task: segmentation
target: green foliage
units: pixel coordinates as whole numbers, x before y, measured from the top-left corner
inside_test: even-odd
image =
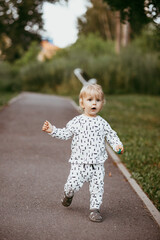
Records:
[[[14,92],[10,93],[12,92],[0,92],[0,110],[5,106],[7,106],[9,101],[10,100],[18,95],[17,94],[16,92],[12,93]]]
[[[48,92],[53,93],[59,93],[59,87],[61,90],[61,94],[65,92],[66,93],[70,92],[71,90],[71,86],[73,71],[74,67],[72,67],[72,63],[68,62],[63,58],[61,57],[54,60],[47,62],[33,62],[26,65],[21,68],[19,76],[22,81],[23,89],[23,90],[32,91]],[[70,79],[70,81],[67,80]]]
[[[24,54],[21,58],[14,62],[14,66],[18,68],[22,67],[23,66],[32,62],[35,62],[37,60],[37,56],[41,49],[41,48],[38,42],[34,41],[30,44],[28,51],[24,53]]]
[[[128,92],[140,93],[151,94],[160,94],[160,84],[159,80],[160,68],[160,61],[159,56],[158,54],[150,53],[144,53],[139,49],[132,45],[126,49],[124,49],[121,53],[119,57],[119,65],[117,69],[116,80],[116,84],[120,83],[122,85],[116,88],[125,93]]]
[[[158,1],[152,0],[147,1],[143,0],[127,0],[123,1],[115,0],[103,0],[103,1],[108,3],[114,10],[116,10],[120,11],[121,15],[121,21],[124,21],[127,17],[131,25],[132,31],[135,33],[140,33],[140,32],[146,24],[150,22],[155,17],[159,15],[160,7]],[[150,11],[152,5],[153,7],[153,8],[151,12]],[[155,14],[153,17],[152,12],[155,12]],[[150,18],[149,19],[148,14],[150,14]]]
[[[14,70],[10,64],[6,62],[0,61],[0,92],[16,92],[21,90],[21,83],[20,83],[17,75],[19,74]]]
[[[133,44],[144,52],[146,53],[149,52],[160,52],[160,25],[158,25],[150,23],[149,25],[145,26],[145,28],[143,30],[141,35],[136,37],[136,38],[133,43]]]
[[[0,62],[0,77],[1,75],[0,80],[0,89],[6,89],[7,91],[7,87],[9,80],[10,82],[11,76],[11,72],[10,65],[5,62]]]
[[[120,55],[117,56],[114,52],[114,46],[112,42],[108,42],[104,41],[99,37],[92,34],[87,37],[82,36],[68,51],[67,59],[76,63],[78,67],[80,67],[90,74],[90,76],[97,78],[99,83],[103,86],[105,93],[137,93],[156,94],[160,94],[160,84],[159,80],[160,68],[160,64],[159,53],[152,51],[144,51],[136,41],[132,43],[126,48],[123,49]],[[141,40],[143,46],[143,37]]]
[[[91,6],[89,7],[88,8],[85,14],[78,18],[77,22],[77,26],[79,31],[79,36],[83,34],[83,35],[87,35],[90,33],[94,33],[94,34],[98,32],[101,37],[106,40],[113,40],[115,37],[115,17],[113,11],[111,11],[110,7],[102,0],[96,1],[98,0],[91,0]]]
[[[82,51],[86,54],[88,54],[92,56],[92,57],[96,57],[100,55],[103,55],[104,53],[109,54],[114,54],[114,46],[113,42],[109,41],[105,42],[107,41],[103,40],[98,34],[89,33],[87,37],[86,37],[82,35],[78,40],[72,47],[71,45],[70,51],[74,51],[78,52],[79,55]]]
[[[29,50],[22,58],[11,65],[4,62],[0,62],[1,75],[3,76],[1,79],[1,90],[9,89],[11,92],[14,88],[27,91],[37,91],[61,94],[75,94],[79,92],[81,85],[78,79],[74,76],[73,72],[76,67],[81,68],[89,74],[92,78],[96,78],[103,88],[105,93],[113,94],[126,93],[138,93],[158,95],[160,94],[160,83],[159,79],[160,73],[160,61],[159,52],[156,47],[158,44],[157,39],[153,40],[154,44],[150,41],[151,37],[155,35],[155,30],[146,33],[132,41],[128,47],[122,49],[120,54],[116,55],[114,51],[114,42],[106,41],[102,39],[97,35],[91,34],[86,37],[82,36],[78,39],[76,43],[67,48],[58,51],[56,55],[54,55],[52,59],[45,62],[38,62],[36,56],[39,49],[36,43],[33,42]]]
[[[86,38],[82,36],[74,45],[68,48],[60,50],[50,61],[44,62],[33,61],[34,57],[31,53],[34,48],[34,44],[31,49],[23,58],[16,62],[15,67],[20,67],[19,79],[21,79],[23,90],[32,91],[51,92],[64,94],[68,94],[72,92],[78,93],[80,89],[81,85],[78,81],[73,74],[74,69],[79,66],[85,69],[85,70],[90,69],[90,73],[95,72],[91,67],[93,61],[96,65],[95,59],[99,56],[106,52],[110,54],[114,53],[113,43],[108,43],[108,44],[99,37],[92,34]]]
[[[40,41],[41,37],[41,32],[43,29],[43,25],[44,23],[42,17],[43,12],[42,11],[43,4],[46,0],[36,0],[37,1],[30,0],[24,1],[26,0],[0,0],[0,30],[1,28],[0,37],[0,48],[2,52],[3,57],[7,60],[12,62],[15,60],[20,58],[28,48],[33,40]],[[58,0],[47,0],[47,1],[51,3],[58,2]]]

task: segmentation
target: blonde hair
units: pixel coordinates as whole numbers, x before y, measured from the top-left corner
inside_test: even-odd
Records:
[[[90,95],[94,95],[99,98],[102,99],[102,100],[104,104],[104,94],[102,88],[99,84],[88,84],[84,86],[81,90],[79,96],[79,102],[81,107],[81,103],[83,102],[83,97],[85,97],[89,95],[90,93]]]

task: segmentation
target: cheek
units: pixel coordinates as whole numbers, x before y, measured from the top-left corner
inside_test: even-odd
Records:
[[[103,106],[103,103],[100,103],[99,106],[100,111],[101,110]]]
[[[90,106],[90,102],[85,101],[84,104],[85,107],[89,107]]]

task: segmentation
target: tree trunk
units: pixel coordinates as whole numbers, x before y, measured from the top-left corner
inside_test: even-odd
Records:
[[[99,16],[99,20],[103,27],[103,32],[106,39],[111,40],[112,40],[112,36],[110,27],[109,22],[108,12],[107,5],[105,2],[104,4],[102,0],[100,0],[101,10],[101,14]]]
[[[116,39],[115,50],[118,55],[120,53],[121,41],[121,30],[120,15],[120,11],[116,11],[115,13],[116,25]]]
[[[130,25],[128,21],[127,21],[123,24],[122,25],[122,46],[125,47],[128,45],[129,41],[130,29]]]
[[[112,40],[112,36],[111,33],[108,19],[107,12],[103,12],[101,16],[102,22],[103,22],[104,30],[105,35],[108,40]]]
[[[121,42],[122,40],[122,46],[125,47],[128,45],[130,38],[130,24],[128,20],[128,18],[129,8],[125,9],[124,11],[127,13],[126,18],[123,24],[122,25],[122,37]]]

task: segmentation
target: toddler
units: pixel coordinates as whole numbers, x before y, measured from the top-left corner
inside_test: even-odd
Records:
[[[71,151],[71,155],[69,161],[71,163],[71,167],[69,175],[66,183],[64,187],[64,196],[62,200],[63,206],[68,207],[71,203],[74,195],[82,186],[84,182],[89,182],[90,198],[90,209],[89,220],[96,222],[102,222],[102,217],[100,213],[100,207],[102,203],[103,194],[104,190],[104,177],[105,173],[104,164],[105,160],[109,157],[106,151],[106,144],[105,139],[110,144],[114,151],[124,153],[123,145],[117,135],[115,131],[110,127],[109,123],[97,114],[102,109],[104,102],[104,94],[100,85],[96,84],[91,84],[83,87],[80,93],[79,98],[79,104],[83,110],[83,114],[77,116],[68,122],[65,128],[57,128],[47,121],[44,122],[42,129],[52,136],[61,139],[66,140],[72,137]]]

